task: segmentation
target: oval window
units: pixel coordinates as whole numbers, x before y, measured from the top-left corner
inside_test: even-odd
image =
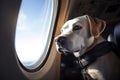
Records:
[[[48,52],[50,45],[53,31],[55,19],[57,11],[57,0],[22,0],[21,6],[18,17],[17,25],[16,29],[15,42],[15,46],[17,55],[19,60],[25,68],[30,69],[34,69],[40,66],[44,60]]]

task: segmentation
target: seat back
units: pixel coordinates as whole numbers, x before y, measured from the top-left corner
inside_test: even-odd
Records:
[[[120,49],[119,51],[120,47],[120,24],[116,24],[118,25],[115,25],[113,32],[114,33],[111,33],[108,37],[108,41],[113,42],[111,43],[115,44],[115,47],[114,48],[118,56],[120,57]]]
[[[114,41],[114,42],[119,49],[120,49],[120,24],[117,24],[114,29],[113,35]]]

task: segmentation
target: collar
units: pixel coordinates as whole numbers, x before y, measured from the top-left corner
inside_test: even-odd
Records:
[[[93,47],[93,48],[82,55],[78,58],[80,65],[81,69],[84,69],[95,61],[96,61],[96,59],[107,54],[111,51],[112,51],[111,43],[107,41],[103,41],[105,42],[102,42]]]

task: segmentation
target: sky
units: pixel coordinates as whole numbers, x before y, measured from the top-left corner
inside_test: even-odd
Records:
[[[23,0],[21,4],[21,7],[19,13],[17,24],[15,40],[16,54],[17,52],[18,57],[23,64],[24,66],[24,63],[30,63],[26,65],[31,65],[35,63],[41,56],[44,50],[49,32],[50,27],[50,23],[52,19],[52,16],[51,15],[53,10],[52,9],[52,1],[54,0]]]

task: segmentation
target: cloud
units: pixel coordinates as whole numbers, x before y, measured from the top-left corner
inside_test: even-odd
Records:
[[[17,30],[19,31],[23,31],[28,29],[28,27],[26,23],[27,19],[27,15],[23,12],[25,11],[20,11],[17,24]]]
[[[19,58],[22,63],[28,63],[28,62],[30,63],[25,65],[28,65],[26,66],[31,65],[38,61],[42,55],[43,52],[45,48],[46,43],[45,45],[45,41],[38,37],[34,37],[36,36],[32,37],[33,38],[29,37],[30,38],[26,37],[28,38],[17,39],[16,44],[16,48],[17,54]]]

